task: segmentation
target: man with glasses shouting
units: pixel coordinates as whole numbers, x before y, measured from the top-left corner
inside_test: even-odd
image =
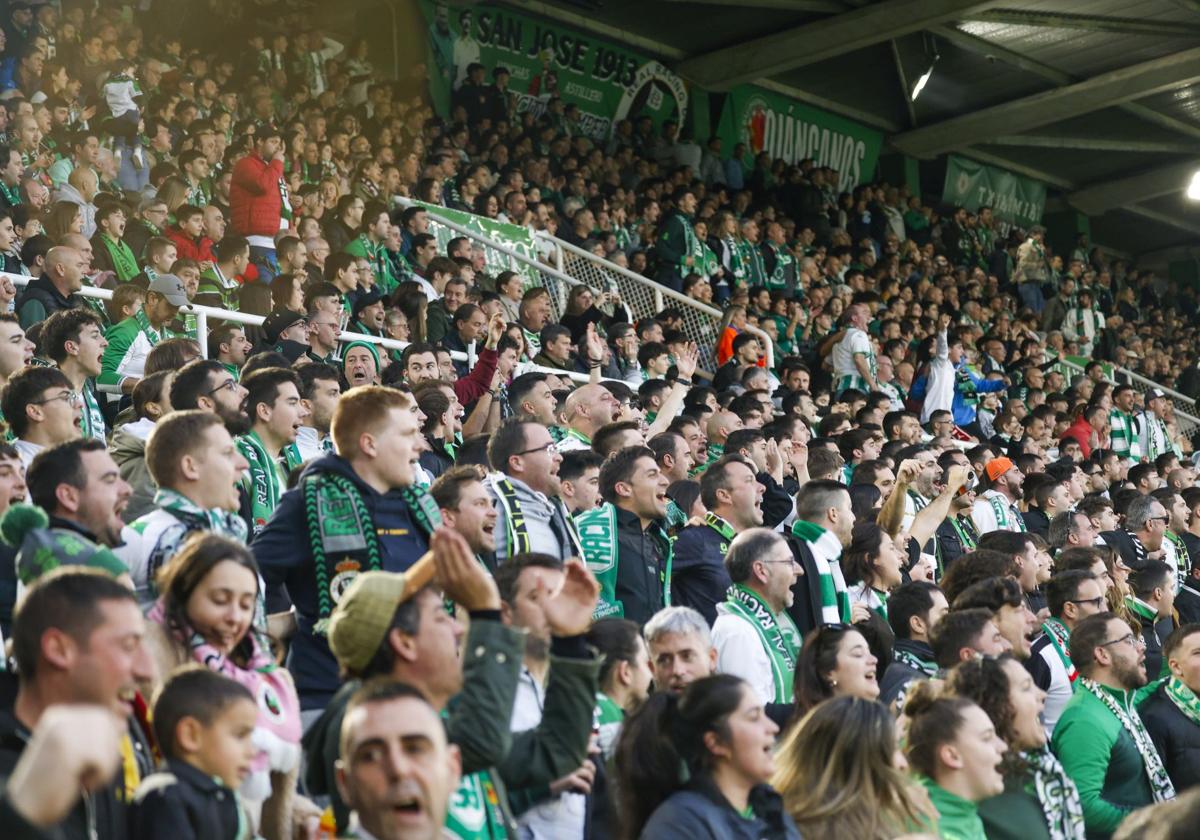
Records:
[[[1135,707],[1146,693],[1147,677],[1143,644],[1127,623],[1108,611],[1081,620],[1070,635],[1070,658],[1078,673],[1075,691],[1056,724],[1051,745],[1080,794],[1088,837],[1110,837],[1127,814],[1145,805],[1174,798],[1175,791],[1159,755]]]
[[[1050,617],[1042,625],[1042,633],[1032,644],[1030,657],[1025,664],[1036,686],[1046,694],[1042,720],[1048,736],[1052,734],[1060,715],[1074,692],[1078,673],[1069,655],[1071,632],[1084,619],[1105,610],[1105,586],[1089,570],[1071,569],[1058,573],[1049,580],[1045,588]]]
[[[27,469],[35,456],[43,449],[81,437],[83,398],[63,372],[56,368],[28,366],[11,376],[0,395],[0,407],[15,438],[13,444],[20,456],[23,467]]]

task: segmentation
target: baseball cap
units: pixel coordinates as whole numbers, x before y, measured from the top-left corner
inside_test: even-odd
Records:
[[[150,284],[147,290],[163,295],[170,304],[177,307],[182,307],[189,303],[184,285],[178,277],[172,274],[160,274]]]
[[[419,561],[406,573],[371,571],[360,573],[342,595],[331,615],[328,631],[328,643],[340,665],[351,671],[360,671],[368,665],[390,630],[395,612],[399,605],[412,597],[427,583],[432,570],[432,562],[425,564]],[[422,565],[429,566],[427,575],[417,568]]]
[[[1166,396],[1162,390],[1157,388],[1151,388],[1146,392],[1145,399],[1148,402],[1155,399],[1165,398]]]
[[[268,314],[263,323],[263,329],[268,343],[273,344],[279,341],[281,333],[298,322],[306,320],[303,315],[290,309],[277,309]]]
[[[985,470],[989,481],[995,481],[1010,470],[1014,468],[1014,464],[1012,460],[1006,457],[1001,456],[993,459],[988,463]]]

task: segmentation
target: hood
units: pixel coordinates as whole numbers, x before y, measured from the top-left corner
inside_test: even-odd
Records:
[[[347,460],[335,453],[327,453],[309,462],[305,467],[300,477],[302,479],[310,474],[323,473],[334,473],[349,478],[360,491],[366,499],[380,496],[378,492],[361,480]]]
[[[320,716],[304,734],[301,743],[306,761],[304,781],[310,793],[317,795],[328,795],[336,791],[335,773],[332,758],[336,758],[339,751],[340,730],[346,707],[352,694],[361,685],[357,680],[346,683],[330,701]]]
[[[127,430],[126,426],[119,426],[114,432],[111,439],[110,448],[113,458],[119,465],[136,458],[144,458],[146,441]]]

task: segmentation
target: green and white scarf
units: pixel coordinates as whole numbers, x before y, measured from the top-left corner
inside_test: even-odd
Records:
[[[152,348],[165,336],[165,330],[161,333],[152,327],[143,309],[138,309],[133,316],[141,331]]]
[[[1192,690],[1178,678],[1172,677],[1165,683],[1164,690],[1166,695],[1185,717],[1195,724],[1200,725],[1200,700]]]
[[[841,542],[835,534],[813,523],[797,519],[793,524],[791,532],[794,537],[807,543],[819,575],[819,590],[822,608],[821,619],[822,624],[850,623],[852,615],[851,604],[839,563],[842,550]]]
[[[896,647],[893,651],[893,661],[901,664],[923,674],[927,677],[932,678],[937,675],[938,669],[936,663],[924,661],[913,652],[904,648]]]
[[[720,552],[723,556],[727,552],[730,544],[736,536],[736,532],[731,524],[719,516],[710,512],[706,512],[704,519],[705,525],[711,528],[721,536]]]
[[[786,247],[781,247],[769,241],[766,246],[770,248],[775,258],[775,268],[765,282],[768,289],[782,289],[787,287],[791,268],[794,262],[794,257]]]
[[[330,615],[344,592],[361,572],[382,569],[382,560],[376,526],[360,491],[349,478],[337,472],[308,472],[300,483],[317,587],[318,619],[314,626],[316,632],[323,635],[327,632]],[[439,508],[426,489],[413,486],[398,489],[415,524],[427,537],[442,523]]]
[[[1051,840],[1082,840],[1086,837],[1083,811],[1080,797],[1076,786],[1047,745],[1038,750],[1025,752],[1021,756],[1033,774],[1033,788],[1047,824]]]
[[[129,246],[122,240],[114,240],[108,235],[101,232],[100,240],[104,245],[111,259],[117,279],[122,283],[127,282],[137,275],[139,270],[136,258]]]
[[[279,460],[269,454],[256,432],[252,431],[236,439],[237,448],[250,465],[242,482],[250,497],[252,513],[253,533],[257,534],[266,524],[286,489],[287,475]]]
[[[93,390],[89,381],[85,381],[81,393],[83,402],[82,421],[84,438],[94,438],[105,443],[107,433],[106,424]]]
[[[1175,798],[1175,790],[1156,749],[1139,716],[1131,709],[1123,709],[1108,692],[1092,679],[1082,676],[1076,681],[1079,686],[1099,699],[1132,738],[1142,758],[1155,801],[1160,802]]]
[[[210,532],[246,544],[249,534],[246,523],[236,511],[202,508],[184,495],[167,488],[159,488],[154,497],[154,506],[173,515],[179,522],[181,527],[167,529],[152,550],[148,562],[148,576],[152,586],[159,569],[174,557],[187,536],[198,531]],[[259,599],[263,608],[260,614],[265,615],[265,602],[260,588]]]
[[[615,506],[605,502],[600,507],[580,513],[573,519],[573,525],[578,533],[583,558],[601,586],[600,596],[594,612],[594,619],[624,615],[624,604],[615,596],[619,566],[619,545]],[[646,533],[658,547],[662,559],[659,565],[659,582],[663,597],[660,607],[670,606],[670,591],[673,557],[673,543],[660,523],[654,522],[647,528]]]
[[[748,622],[755,630],[770,661],[774,688],[773,703],[791,703],[793,699],[793,684],[796,659],[799,651],[798,632],[793,625],[790,631],[784,630],[782,626],[785,622],[791,624],[791,619],[785,611],[776,615],[756,592],[741,584],[736,584],[727,589],[727,600],[723,603],[727,612]]]
[[[1062,622],[1052,617],[1047,622],[1043,623],[1042,627],[1065,669],[1073,691],[1078,675],[1077,670],[1069,656],[1069,647],[1070,631]]]

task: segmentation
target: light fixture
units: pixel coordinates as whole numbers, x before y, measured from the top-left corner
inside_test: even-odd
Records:
[[[936,42],[933,38],[930,38],[924,43],[926,55],[930,57],[930,61],[926,70],[916,81],[910,93],[910,101],[915,102],[929,81],[935,66],[940,57],[937,49]]]
[[[1192,174],[1192,178],[1186,191],[1186,196],[1189,200],[1196,201],[1200,201],[1200,169]]]

